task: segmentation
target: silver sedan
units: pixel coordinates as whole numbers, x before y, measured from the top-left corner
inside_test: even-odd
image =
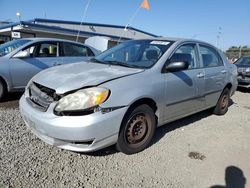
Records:
[[[75,42],[61,39],[43,38],[25,38],[11,41],[4,44],[0,45],[0,100],[9,92],[19,91],[24,89],[30,79],[36,74],[42,70],[50,67],[55,66],[83,61],[91,58],[97,54],[97,51],[93,48],[80,43]]]
[[[151,39],[128,41],[104,52],[88,62],[61,66],[48,69],[37,74],[29,83],[24,94],[20,100],[20,108],[24,121],[34,134],[47,143],[69,150],[81,152],[91,152],[115,144],[118,150],[127,154],[132,154],[144,150],[150,143],[157,127],[203,110],[212,108],[215,114],[222,115],[227,112],[230,96],[234,94],[237,86],[237,70],[235,65],[229,64],[223,54],[214,47],[202,41],[168,38]]]

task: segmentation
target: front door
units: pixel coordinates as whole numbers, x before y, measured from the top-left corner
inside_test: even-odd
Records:
[[[204,70],[200,66],[198,53],[196,44],[185,44],[180,46],[171,57],[171,61],[185,61],[189,63],[189,67],[187,70],[175,72],[166,73],[165,75],[166,85],[165,90],[166,102],[165,117],[165,121],[170,121],[179,117],[187,115],[198,111],[204,107],[204,99],[203,95],[204,91]]]
[[[10,72],[12,80],[13,87],[16,88],[24,88],[32,77],[40,71],[55,65],[61,64],[61,60],[58,56],[58,46],[57,42],[43,42],[41,43],[37,43],[25,48],[26,49],[22,49],[23,52],[25,50],[29,51],[30,55],[29,57],[22,58],[18,58],[12,57],[10,60]]]

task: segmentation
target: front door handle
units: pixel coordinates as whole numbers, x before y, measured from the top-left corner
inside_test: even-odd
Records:
[[[198,79],[199,78],[203,78],[205,75],[202,73],[198,73],[200,74],[197,74]]]

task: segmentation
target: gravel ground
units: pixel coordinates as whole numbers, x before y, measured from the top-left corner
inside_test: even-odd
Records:
[[[27,129],[22,120],[18,108],[18,99],[20,95],[12,95],[8,102],[0,103],[0,187],[95,187],[174,187],[178,188],[185,187],[191,188],[196,187],[212,187],[216,185],[236,187],[250,187],[250,97],[250,93],[243,90],[236,93],[232,98],[233,103],[230,107],[228,113],[224,116],[218,116],[212,115],[207,111],[193,115],[193,116],[171,123],[157,129],[156,135],[154,141],[150,147],[144,151],[134,155],[128,156],[118,152],[112,147],[107,148],[101,151],[89,154],[81,154],[59,149],[44,143],[38,139]],[[237,186],[233,186],[235,182]]]

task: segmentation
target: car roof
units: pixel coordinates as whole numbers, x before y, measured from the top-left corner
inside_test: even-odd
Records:
[[[44,38],[39,37],[35,38],[23,38],[19,40],[28,40],[40,42],[38,41],[57,41],[68,42],[80,44],[84,44],[80,42],[76,42],[71,40],[62,39],[58,38]]]
[[[21,38],[17,40],[29,40],[29,42],[21,46],[5,56],[8,57],[14,56],[12,55],[18,52],[18,51],[24,47],[28,46],[33,43],[36,42],[50,41],[52,42],[54,41],[59,42],[57,41],[61,42],[65,42],[74,43],[80,45],[85,46],[91,49],[95,56],[99,54],[100,52],[96,49],[93,47],[80,42],[77,42],[69,40],[56,38],[42,38],[38,37],[36,38],[30,37],[32,38]]]
[[[151,38],[138,39],[141,40],[159,40],[157,41],[162,40],[177,42],[190,42],[201,43],[206,44],[212,46],[214,46],[206,42],[200,40],[184,38],[168,37],[149,37]]]
[[[34,37],[30,38],[22,38],[18,40],[30,40],[29,44],[35,42],[51,41],[53,42],[54,41],[59,42],[57,41],[62,42],[66,42],[73,43],[85,46],[90,48],[95,55],[96,55],[100,52],[98,50],[93,47],[83,43],[70,40],[63,39],[57,38],[47,38],[37,37]]]

